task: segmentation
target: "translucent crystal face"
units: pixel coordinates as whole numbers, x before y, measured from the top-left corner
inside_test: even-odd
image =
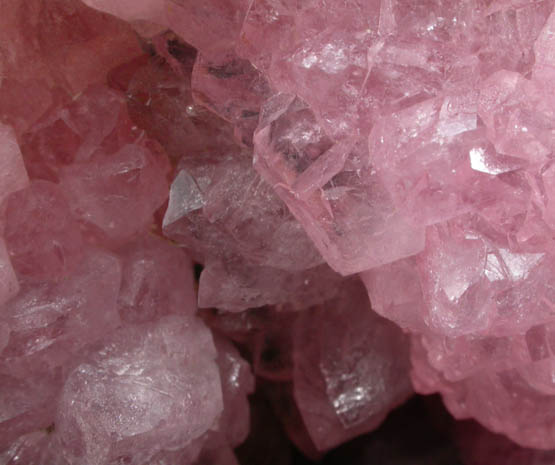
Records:
[[[528,448],[555,449],[555,284],[555,1],[527,0],[0,0],[0,463],[63,465],[237,465],[234,449],[256,464],[283,453],[283,433],[311,459],[376,427],[413,392],[438,393],[456,419],[470,418]],[[467,464],[530,465],[553,462],[552,454],[517,447],[483,431],[457,425]],[[503,456],[491,458],[497,444]]]

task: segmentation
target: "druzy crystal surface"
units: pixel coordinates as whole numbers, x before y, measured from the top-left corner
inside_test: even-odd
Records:
[[[551,0],[93,0],[0,0],[0,465],[292,465],[288,443],[313,461],[345,442],[380,428],[390,412],[414,394],[438,394],[457,420],[472,419],[482,424],[457,423],[453,436],[463,464],[555,464],[555,2]],[[379,463],[379,433],[367,450],[369,463]]]

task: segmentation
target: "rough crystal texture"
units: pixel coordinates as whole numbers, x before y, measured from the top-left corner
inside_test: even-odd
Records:
[[[357,282],[347,281],[342,287],[340,295],[322,306],[307,310],[300,316],[295,328],[293,384],[294,397],[301,416],[311,439],[318,450],[326,450],[352,437],[375,428],[380,423],[391,408],[403,402],[411,393],[410,383],[406,376],[406,370],[408,366],[407,339],[393,324],[377,316],[371,311],[364,288]]]
[[[14,0],[3,0],[0,6],[3,13],[0,25],[0,42],[2,46],[0,57],[0,68],[2,72],[2,81],[0,87],[0,107],[3,119],[14,125],[19,135],[43,116],[48,109],[62,101],[68,101],[91,85],[105,82],[108,71],[123,61],[140,54],[140,47],[131,28],[114,18],[85,7],[81,2],[65,0],[33,0],[25,2]]]
[[[384,419],[388,412],[407,398],[412,391],[408,377],[408,338],[392,323],[378,316],[371,310],[365,289],[359,281],[351,278],[340,282],[338,294],[324,303],[296,311],[286,306],[268,307],[240,313],[207,314],[205,318],[210,326],[238,342],[250,353],[256,375],[265,380],[263,386],[267,389],[276,413],[281,420],[291,440],[309,457],[320,457],[324,451],[365,432],[375,429]]]
[[[216,262],[212,263],[208,262],[206,267],[201,276],[199,291],[199,306],[205,308],[214,307],[231,311],[239,311],[249,308],[271,305],[289,304],[298,309],[303,308],[308,305],[321,303],[335,295],[341,278],[326,265],[322,265],[306,270],[295,272],[289,272],[270,267],[253,266],[241,261],[229,261],[224,264]]]
[[[550,330],[552,260],[549,248],[528,245],[524,252],[493,228],[491,223],[477,217],[463,217],[442,225],[427,228],[427,250],[416,257],[363,273],[363,278],[377,311],[399,322],[403,327],[420,334],[413,337],[413,381],[417,390],[426,393],[440,391],[448,407],[457,418],[473,417],[494,431],[502,432],[520,443],[531,447],[550,448],[553,440],[548,426],[552,420],[547,410],[537,408],[552,401]],[[539,302],[534,296],[544,296]]]
[[[193,97],[197,101],[234,125],[237,139],[246,145],[252,145],[252,136],[257,125],[260,108],[264,100],[271,95],[271,89],[264,75],[253,66],[249,61],[240,58],[232,51],[227,50],[219,52],[213,52],[207,56],[200,54],[195,63],[192,76]]]
[[[71,272],[81,259],[83,242],[82,234],[77,221],[71,214],[69,204],[62,189],[57,185],[48,181],[36,180],[26,189],[14,193],[7,200],[5,204],[5,224],[4,235],[13,265],[18,274],[41,279],[50,279],[63,276]]]
[[[33,372],[29,371],[23,379],[7,374],[0,374],[0,406],[2,414],[0,418],[0,458],[4,454],[9,456],[10,450],[21,447],[28,448],[20,442],[26,442],[25,435],[47,428],[52,424],[56,410],[56,402],[63,385],[63,378],[59,372],[38,369]],[[39,455],[43,452],[31,442],[30,453]]]
[[[85,345],[101,338],[109,331],[117,327],[120,321],[117,311],[117,300],[121,279],[121,266],[117,257],[105,251],[92,248],[85,252],[78,267],[69,275],[57,281],[37,281],[30,278],[20,280],[21,288],[19,294],[4,305],[0,314],[0,319],[10,331],[8,341],[1,353],[2,357],[0,367],[5,367],[8,371],[22,376],[34,367],[43,369],[61,366],[71,358],[76,356]]]
[[[162,316],[171,314],[186,315],[192,315],[196,308],[196,296],[194,290],[194,279],[191,259],[178,247],[163,239],[145,235],[123,247],[119,252],[122,259],[122,282],[118,297],[119,312],[122,320],[132,323],[151,321]]]
[[[215,342],[218,353],[217,362],[219,367],[222,386],[224,409],[219,426],[222,433],[226,436],[228,444],[234,447],[242,443],[246,438],[249,432],[250,420],[247,396],[254,391],[254,379],[250,371],[250,367],[246,361],[242,359],[239,353],[232,343],[225,339],[220,337],[216,337]]]
[[[140,463],[147,462],[158,450],[181,448],[199,437],[216,422],[222,408],[222,401],[219,374],[215,361],[216,353],[210,332],[199,320],[170,315],[146,327],[129,327],[115,333],[87,356],[70,373],[64,386],[56,422],[56,434],[63,448],[64,455],[73,463],[103,463],[118,459]]]
[[[129,238],[148,225],[155,210],[163,204],[167,195],[166,181],[163,169],[149,150],[139,145],[129,144],[122,147],[119,151],[108,158],[96,160],[63,168],[61,172],[61,185],[70,197],[70,206],[74,215],[93,230],[98,230],[112,240],[121,241]]]
[[[234,449],[249,435],[248,397],[255,387],[249,364],[257,376],[257,403],[270,402],[293,443],[312,459],[353,437],[376,428],[390,411],[410,394],[408,371],[418,393],[439,392],[455,418],[471,418],[527,447],[554,449],[555,295],[553,291],[555,210],[555,2],[551,0],[341,0],[139,0],[0,0],[0,463],[58,465],[237,464]],[[551,461],[551,455],[501,447],[504,463]],[[474,436],[463,459],[470,464],[496,461]],[[277,428],[255,430],[245,443],[262,442],[278,449],[266,436]],[[260,444],[252,449],[255,463],[261,462]],[[201,273],[195,284],[193,259]]]
[[[255,387],[249,366],[227,339],[214,343],[212,333],[196,316],[197,302],[192,260],[184,250],[162,235],[163,206],[168,198],[170,181],[177,174],[169,160],[177,161],[183,153],[205,154],[206,141],[213,139],[213,147],[237,147],[231,126],[218,130],[221,120],[197,104],[194,108],[202,117],[192,119],[186,105],[194,105],[190,82],[196,52],[171,34],[156,36],[156,57],[143,53],[151,46],[137,37],[131,27],[109,15],[99,13],[74,0],[32,1],[7,0],[1,3],[0,36],[0,397],[0,462],[10,464],[89,465],[195,463],[236,463],[232,449],[245,440],[249,430],[248,396]],[[162,85],[165,77],[180,88],[185,106],[176,105],[172,87]],[[180,110],[167,138],[167,112]],[[148,89],[159,94],[157,108],[155,99],[143,99]],[[134,23],[135,30],[155,30],[146,24]],[[310,263],[322,264],[314,249]],[[303,236],[302,228],[290,220],[297,235]],[[245,138],[254,130],[252,114]],[[197,132],[178,138],[194,127]]]
[[[182,160],[181,165],[184,169],[179,171],[170,191],[170,203],[164,219],[164,232],[170,237],[189,246],[196,259],[203,262],[235,256],[253,264],[294,271],[300,271],[319,265],[323,261],[298,224],[271,190],[252,169],[246,153],[215,154],[211,157],[205,153],[202,158],[196,159],[189,157]],[[179,198],[187,199],[189,203],[185,204],[178,202]],[[227,247],[221,247],[221,241],[226,241]]]
[[[151,222],[153,213],[163,204],[167,197],[167,183],[166,176],[169,166],[165,154],[160,151],[158,144],[146,138],[130,120],[122,96],[104,87],[91,87],[70,104],[54,110],[23,137],[23,153],[32,178],[46,179],[60,184],[73,215],[85,228],[88,234],[93,234],[116,244],[128,239]]]
[[[338,272],[348,274],[384,264],[419,252],[423,248],[424,238],[423,228],[419,230],[411,226],[395,205],[371,162],[365,142],[342,141],[335,143],[327,135],[305,103],[286,94],[278,94],[264,106],[259,126],[255,138],[255,166],[273,186],[305,229],[329,264]]]

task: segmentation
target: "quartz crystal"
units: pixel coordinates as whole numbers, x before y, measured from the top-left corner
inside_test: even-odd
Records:
[[[555,0],[202,0],[0,0],[0,465],[231,465],[259,463],[291,464],[289,442],[313,461],[345,442],[379,428],[390,412],[414,393],[439,395],[456,420],[473,419],[480,423],[457,422],[451,432],[464,465],[496,464],[525,465],[553,463],[555,409]],[[367,461],[380,463],[377,433]]]
[[[393,324],[372,311],[363,285],[356,279],[349,278],[338,284],[338,294],[324,303],[297,310],[290,306],[257,309],[237,314],[210,315],[206,318],[209,325],[245,346],[252,355],[256,375],[267,381],[271,381],[270,388],[273,405],[291,439],[307,455],[317,457],[323,452],[372,429],[381,423],[391,408],[403,402],[413,391],[408,377],[409,355],[408,337]]]
[[[56,421],[57,434],[65,452],[74,462],[93,463],[128,455],[135,461],[139,456],[144,463],[159,449],[181,447],[195,439],[212,426],[222,409],[221,391],[218,371],[215,362],[216,353],[209,331],[198,322],[178,317],[167,317],[148,327],[131,327],[116,332],[74,368],[67,378],[59,403],[59,411]],[[179,343],[183,339],[188,341],[187,345]]]
[[[338,297],[321,306],[307,310],[300,315],[294,330],[293,365],[293,394],[298,409],[311,440],[317,450],[326,450],[361,433],[374,429],[384,418],[390,408],[403,402],[411,393],[410,383],[406,376],[408,370],[407,339],[397,327],[371,311],[365,292],[359,282],[346,281]]]
[[[39,179],[32,181],[28,187],[12,194],[5,200],[5,223],[4,236],[14,269],[20,275],[39,279],[44,278],[62,277],[72,272],[81,260],[83,253],[83,237],[78,222],[71,214],[69,204],[63,191],[56,183]]]
[[[0,183],[1,187],[0,196],[0,201],[2,201],[11,193],[27,187],[29,180],[20,149],[17,142],[16,136],[13,129],[9,125],[0,124],[0,157],[2,165],[0,167]]]

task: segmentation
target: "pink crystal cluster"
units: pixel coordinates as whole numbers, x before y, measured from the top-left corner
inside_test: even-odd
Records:
[[[520,465],[554,457],[534,450],[555,448],[555,0],[0,0],[0,465],[237,465],[234,449],[248,437],[250,425],[268,409],[247,399],[257,386],[292,442],[313,460],[351,438],[373,430],[413,392],[440,393],[455,418],[470,418],[530,449],[507,445],[505,456]],[[487,463],[499,436],[462,431],[461,441],[472,444],[465,458],[467,465]],[[272,427],[255,430],[271,446]],[[196,283],[193,262],[203,269]]]

